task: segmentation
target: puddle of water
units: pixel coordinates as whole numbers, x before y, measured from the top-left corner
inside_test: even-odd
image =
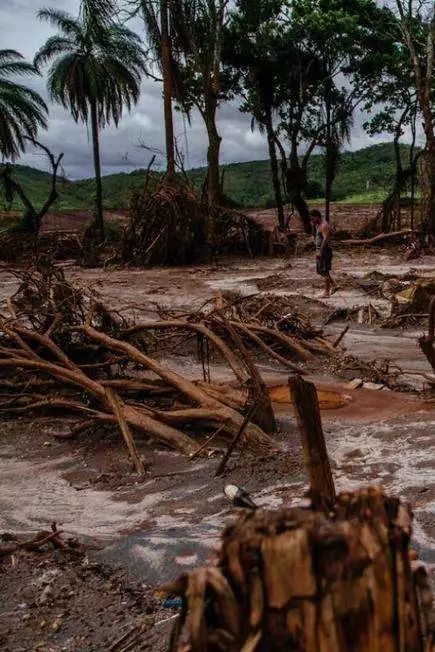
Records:
[[[352,397],[333,391],[321,389],[317,389],[317,393],[319,404],[321,410],[334,410],[343,407],[349,403]],[[274,403],[291,405],[289,389],[288,385],[278,385],[270,388],[268,393]]]

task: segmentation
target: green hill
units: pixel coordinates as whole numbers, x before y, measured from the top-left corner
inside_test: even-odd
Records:
[[[334,188],[334,200],[345,202],[381,201],[392,184],[394,172],[394,156],[392,143],[383,143],[352,152],[343,153]],[[242,207],[252,207],[265,208],[274,204],[269,161],[263,160],[222,166],[225,194]],[[143,186],[145,170],[136,170],[130,173],[115,174],[104,177],[103,182],[104,203],[107,210],[127,208],[132,191]],[[91,208],[94,195],[93,179],[74,181],[62,179],[59,184],[60,198],[55,206],[55,210],[85,210]],[[50,182],[50,174],[25,166],[16,165],[15,175],[32,199],[38,204],[44,202]],[[309,167],[309,198],[322,198],[324,184],[323,173],[323,156],[313,155]],[[205,169],[192,169],[187,173],[195,187],[199,189],[204,181]],[[409,148],[404,144],[401,151],[405,161]],[[21,208],[18,204],[11,207],[17,209]],[[0,195],[0,209],[3,202]]]

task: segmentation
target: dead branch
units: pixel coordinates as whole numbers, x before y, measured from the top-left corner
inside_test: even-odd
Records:
[[[110,387],[106,387],[106,394],[107,400],[112,410],[126,444],[131,457],[134,463],[138,475],[143,476],[145,472],[144,466],[139,454],[130,430],[123,413],[123,406],[119,397]]]
[[[382,233],[375,236],[371,238],[365,239],[351,239],[340,241],[340,245],[367,245],[378,244],[385,241],[403,237],[412,234],[412,229],[404,229],[402,230],[389,233]]]

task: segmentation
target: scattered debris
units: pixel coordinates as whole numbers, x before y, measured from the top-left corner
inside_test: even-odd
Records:
[[[23,551],[34,552],[38,552],[57,549],[66,552],[71,552],[81,554],[84,549],[77,539],[69,537],[65,538],[62,531],[57,529],[56,522],[51,525],[51,531],[41,531],[31,538],[22,540],[22,537],[18,537],[12,534],[4,533],[0,536],[0,558],[8,555],[12,555]]]
[[[353,390],[360,389],[358,388],[362,387],[364,382],[363,379],[359,378],[356,378],[346,384],[346,388]]]
[[[161,324],[133,325],[117,314],[110,312],[92,295],[68,284],[60,269],[45,268],[23,273],[19,290],[8,303],[9,315],[1,317],[0,386],[0,411],[5,418],[34,412],[61,410],[63,414],[80,414],[81,419],[70,435],[91,429],[98,423],[117,424],[127,444],[138,472],[143,468],[130,430],[189,455],[198,449],[192,436],[195,431],[207,436],[220,428],[220,438],[231,440],[239,431],[245,419],[248,399],[256,404],[255,414],[244,429],[243,439],[249,446],[266,448],[272,443],[268,435],[274,430],[274,419],[269,397],[256,369],[233,328],[225,319],[218,320],[218,327],[231,334],[233,344],[232,348],[218,335],[203,324],[169,322],[169,329],[193,329],[219,350],[235,374],[238,388],[202,381],[194,382],[164,366],[147,354],[147,339],[142,332],[159,329]]]
[[[248,493],[244,489],[239,487],[235,485],[225,485],[224,491],[225,495],[228,499],[235,507],[239,508],[243,508],[253,510],[257,509],[257,506],[252,499]]]

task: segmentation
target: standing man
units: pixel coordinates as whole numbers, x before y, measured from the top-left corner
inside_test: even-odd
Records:
[[[333,252],[330,246],[330,227],[327,221],[323,217],[319,210],[312,210],[310,213],[310,220],[313,227],[313,231],[315,239],[316,253],[316,272],[325,279],[325,287],[324,298],[329,297],[338,289],[337,285],[331,277],[330,273],[332,265]]]

